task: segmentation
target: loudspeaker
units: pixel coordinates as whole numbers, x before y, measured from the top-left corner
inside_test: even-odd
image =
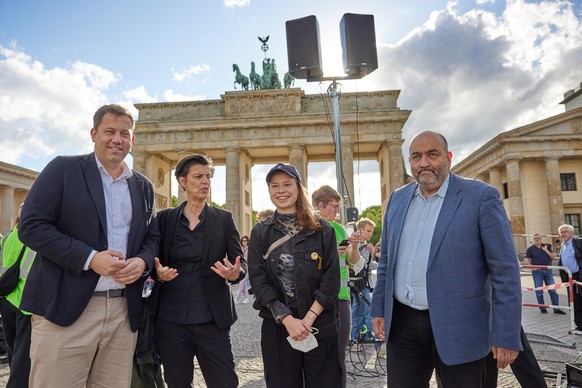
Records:
[[[374,15],[351,14],[346,12],[341,19],[340,26],[341,41],[343,53],[343,64],[345,73],[352,76],[356,75],[362,77],[374,71],[378,66],[376,42],[374,19]]]
[[[318,78],[323,76],[319,35],[319,28],[316,16],[311,15],[303,18],[292,20],[286,22],[286,28],[287,48],[289,72],[293,77],[301,79],[314,78]]]
[[[355,222],[358,220],[359,212],[357,208],[358,207],[348,207],[346,210],[346,222]]]

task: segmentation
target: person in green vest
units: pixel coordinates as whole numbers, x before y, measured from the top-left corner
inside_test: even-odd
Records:
[[[340,263],[340,283],[339,304],[340,320],[341,326],[338,334],[339,344],[339,360],[342,373],[342,383],[341,388],[346,388],[346,376],[345,351],[350,337],[351,325],[351,308],[350,291],[348,283],[348,268],[352,268],[360,266],[360,261],[361,257],[357,248],[360,241],[360,234],[357,232],[348,237],[346,230],[342,224],[336,221],[341,207],[341,196],[336,190],[327,185],[323,185],[312,193],[312,204],[320,216],[328,221],[335,231],[336,238],[338,245],[338,251]],[[340,244],[346,240],[348,244]]]
[[[6,388],[27,388],[31,363],[29,354],[31,339],[31,314],[19,309],[22,295],[26,282],[26,278],[36,256],[36,252],[24,246],[18,237],[18,222],[23,203],[20,204],[19,214],[14,229],[2,239],[1,254],[2,258],[0,271],[2,274],[17,261],[21,253],[23,254],[20,265],[20,279],[15,289],[0,301],[0,310],[2,318],[2,326],[5,336],[10,373]]]

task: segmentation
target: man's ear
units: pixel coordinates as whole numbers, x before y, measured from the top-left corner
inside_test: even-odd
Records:
[[[321,207],[324,209],[326,209],[327,204],[322,202],[319,203],[321,203]]]

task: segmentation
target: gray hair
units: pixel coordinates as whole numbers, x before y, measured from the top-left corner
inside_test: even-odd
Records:
[[[558,231],[559,234],[562,229],[566,229],[571,232],[574,233],[574,227],[572,225],[566,224],[562,224],[564,225],[559,226]]]

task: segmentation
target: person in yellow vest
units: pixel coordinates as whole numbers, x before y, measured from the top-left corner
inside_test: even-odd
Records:
[[[340,283],[339,304],[340,320],[341,324],[338,336],[339,341],[340,357],[339,361],[342,374],[341,388],[346,388],[346,378],[345,351],[350,338],[351,326],[351,304],[350,291],[348,283],[349,274],[348,269],[360,266],[360,254],[358,250],[358,245],[361,240],[358,232],[348,236],[346,230],[342,224],[335,221],[340,210],[341,206],[341,196],[336,190],[327,185],[323,185],[312,193],[312,205],[319,215],[328,221],[334,229],[338,246],[338,251],[340,263]],[[354,271],[358,272],[362,269],[360,267]],[[344,240],[348,244],[341,244]]]
[[[19,309],[23,290],[25,286],[28,273],[36,256],[36,252],[24,246],[18,237],[18,217],[16,224],[12,231],[3,238],[1,253],[2,259],[0,272],[3,273],[16,262],[22,251],[22,258],[20,264],[20,278],[15,289],[1,300],[0,309],[2,320],[2,326],[5,336],[10,373],[6,388],[28,388],[28,383],[31,363],[29,354],[31,339],[31,314]],[[22,208],[23,202],[19,210],[19,215]]]

